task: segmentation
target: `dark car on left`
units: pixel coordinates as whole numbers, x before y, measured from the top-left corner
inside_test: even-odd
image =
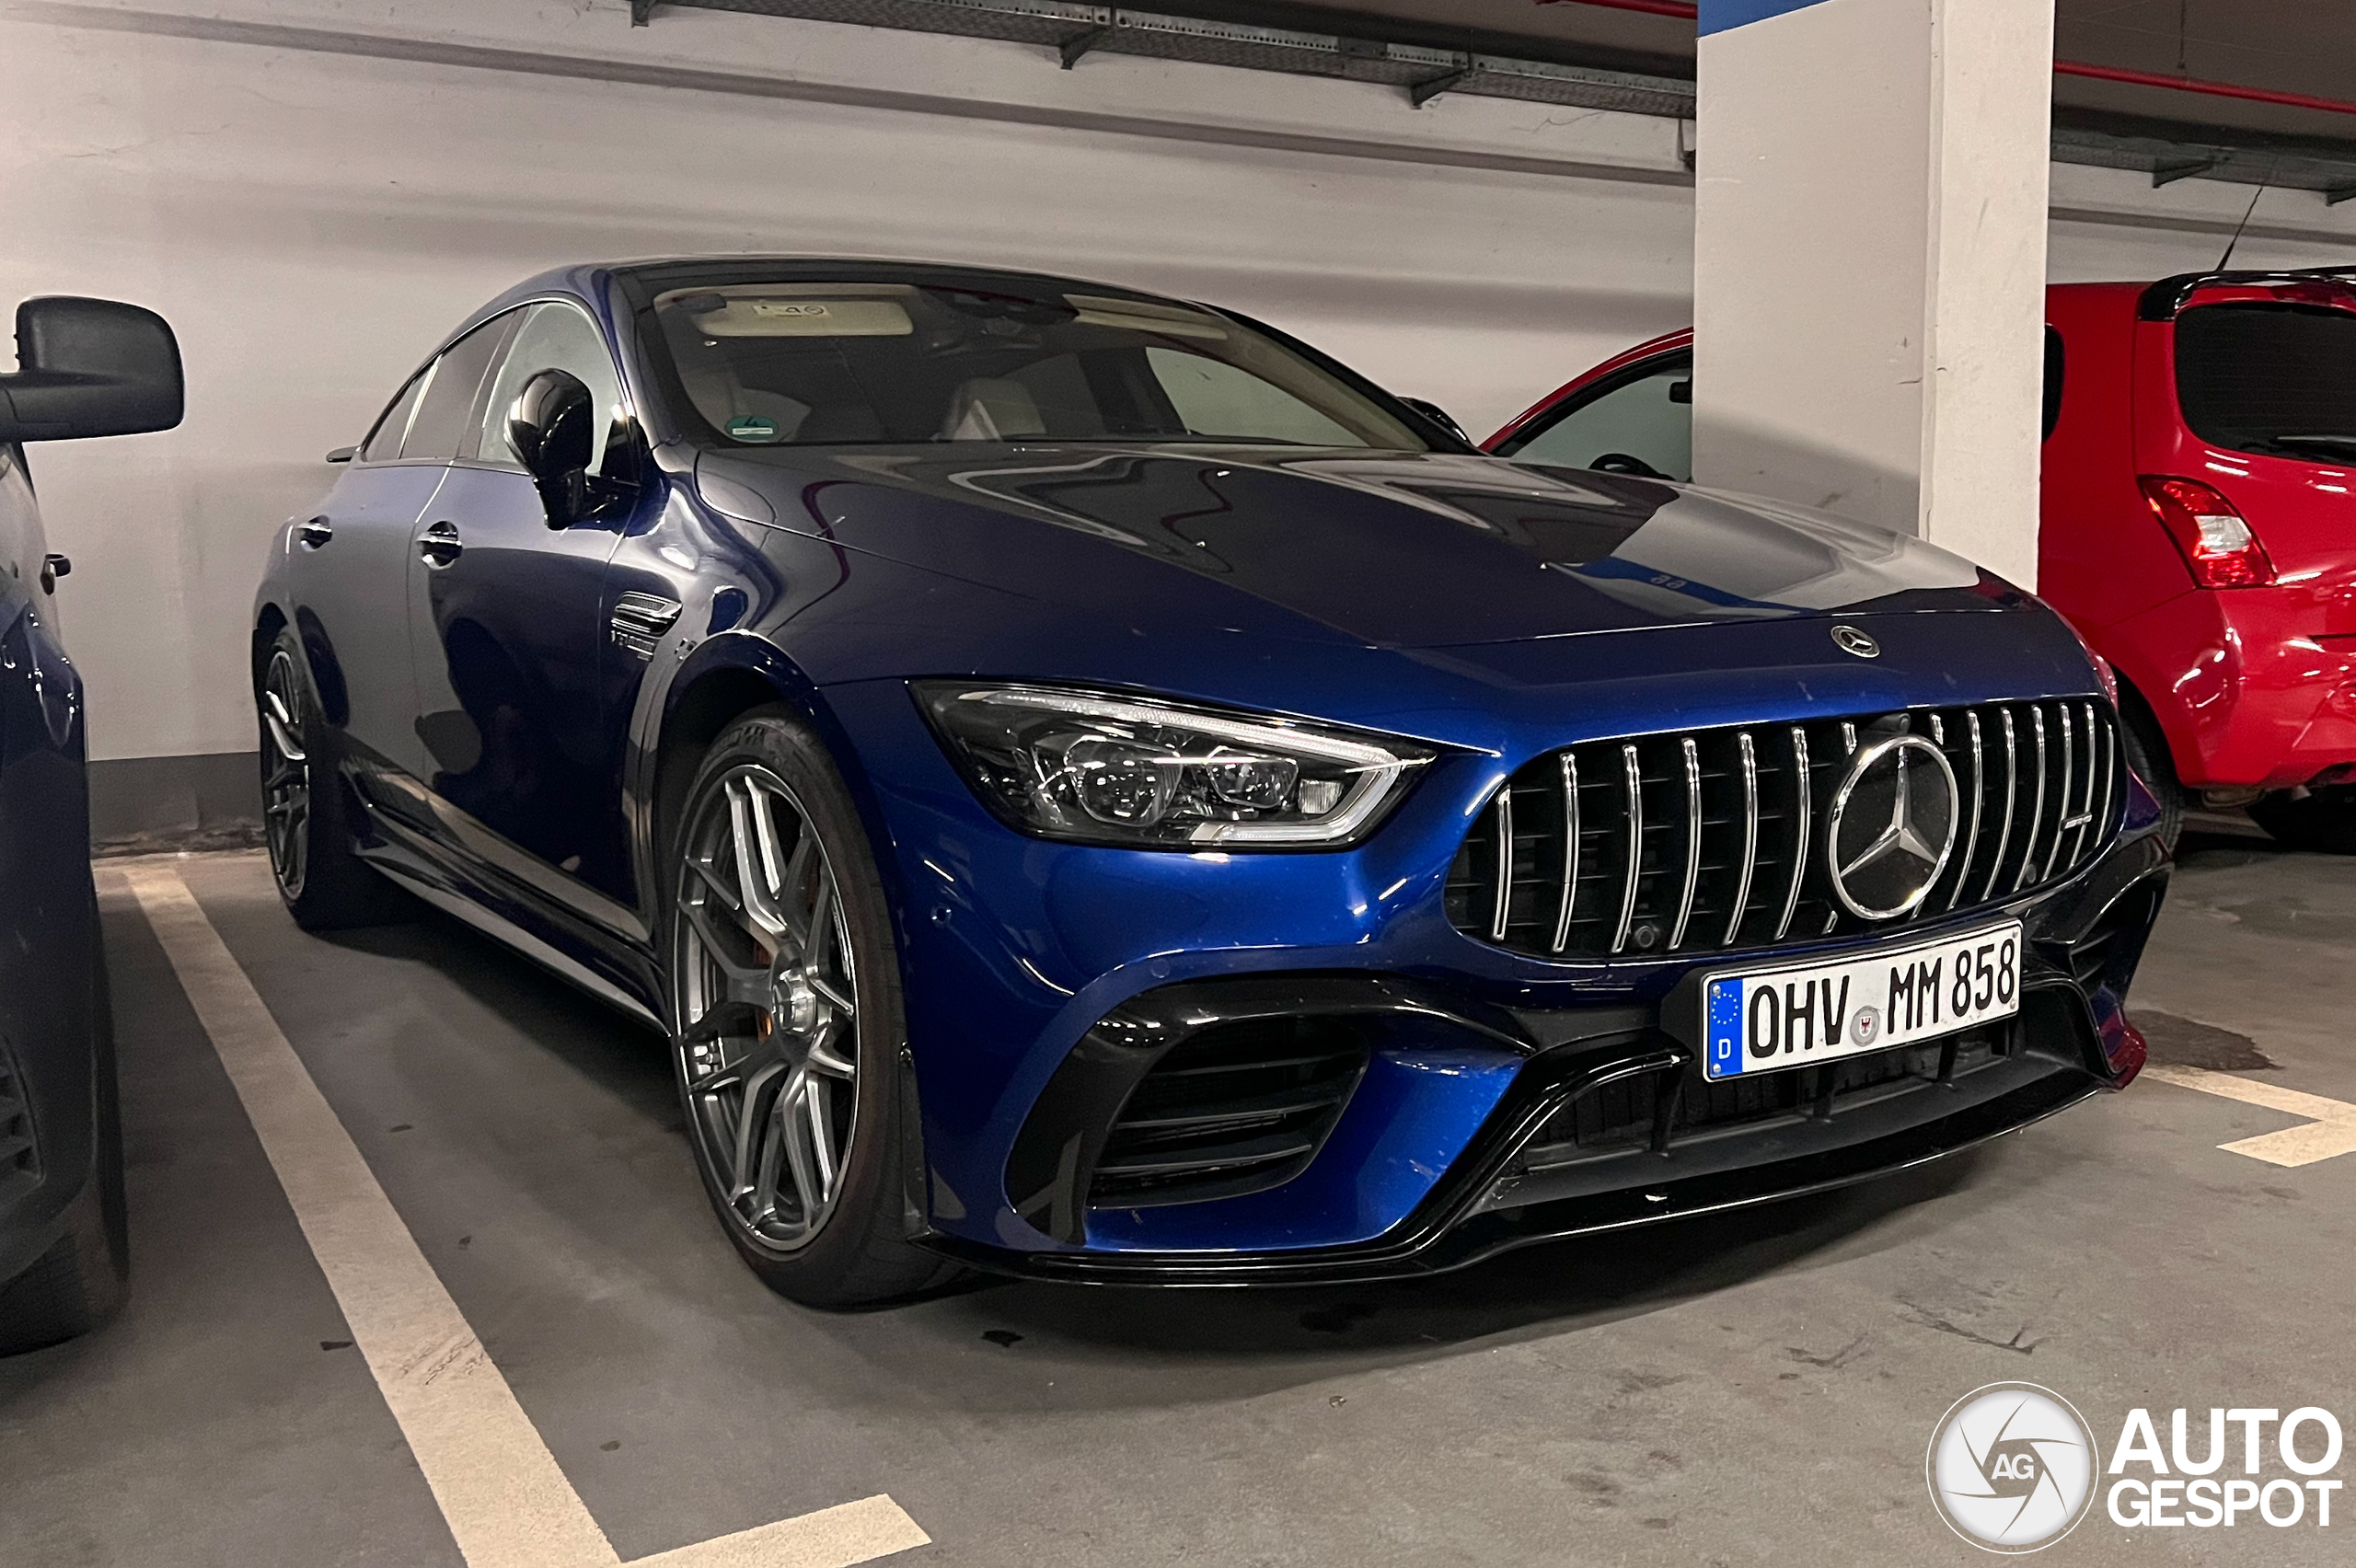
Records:
[[[165,430],[179,423],[184,400],[177,340],[162,317],[135,305],[59,295],[25,301],[16,313],[17,371],[0,377],[0,1355],[67,1340],[101,1323],[121,1299],[129,1272],[112,1033],[90,863],[83,687],[64,649],[54,600],[71,562],[47,549],[26,455],[27,444]]]

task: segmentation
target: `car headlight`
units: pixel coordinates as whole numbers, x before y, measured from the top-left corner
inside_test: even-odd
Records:
[[[1432,749],[1386,736],[1288,721],[1235,715],[1150,699],[1041,686],[934,681],[915,684],[917,700],[985,803],[1012,826],[1045,837],[1149,848],[1340,847],[1366,836],[1398,803],[1414,771],[1436,755]]]

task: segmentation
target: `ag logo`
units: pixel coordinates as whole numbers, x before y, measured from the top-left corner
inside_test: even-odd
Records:
[[[2017,1554],[2038,1551],[2069,1533],[2085,1515],[2094,1498],[2096,1458],[2091,1435],[2073,1407],[2048,1389],[2025,1383],[1999,1383],[1975,1389],[1952,1407],[1934,1430],[1925,1461],[1931,1497],[1946,1523],[1969,1543],[1998,1553]]]

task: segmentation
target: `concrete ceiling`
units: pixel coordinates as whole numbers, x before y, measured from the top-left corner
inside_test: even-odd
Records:
[[[2057,0],[2057,57],[2108,66],[2208,79],[2326,98],[2356,98],[2356,8],[2346,0]],[[1690,77],[1695,40],[1692,21],[1565,0],[1328,0],[1316,4],[1277,0],[1162,0],[1158,8],[1225,20],[1346,33]],[[2067,119],[2103,116],[2356,144],[2356,116],[2062,76],[2056,81],[2056,103]]]

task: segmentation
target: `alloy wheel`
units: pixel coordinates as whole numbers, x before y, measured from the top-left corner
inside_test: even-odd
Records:
[[[274,874],[288,899],[300,897],[306,875],[311,790],[309,760],[304,744],[305,685],[291,652],[283,647],[273,653],[259,697],[262,727],[262,790],[267,843]]]
[[[757,763],[731,767],[707,785],[689,813],[676,892],[673,961],[678,1066],[696,1140],[730,1219],[747,1238],[774,1251],[793,1251],[814,1238],[837,1205],[856,1127],[859,1064],[857,985],[848,924],[833,867],[804,809],[781,777]]]

